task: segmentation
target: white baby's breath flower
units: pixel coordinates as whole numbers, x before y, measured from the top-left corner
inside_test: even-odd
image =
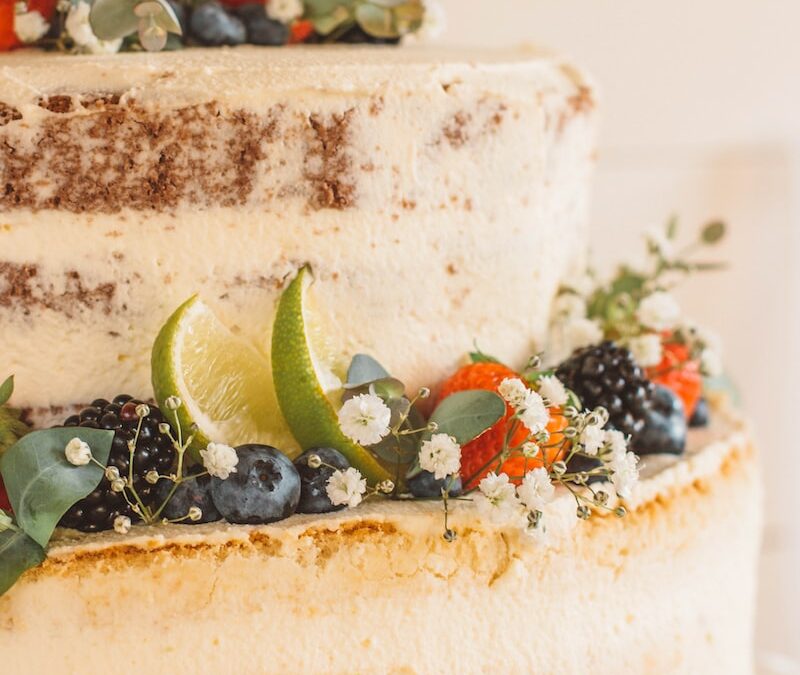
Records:
[[[627,442],[624,434],[620,431],[611,429],[604,431],[604,440],[605,442],[611,450],[613,458],[619,458],[625,455],[627,451]]]
[[[637,466],[638,458],[632,452],[628,452],[623,455],[613,458],[608,467],[612,470],[611,480],[619,497],[626,499],[631,497],[633,487],[638,482],[639,474]]]
[[[190,521],[196,522],[202,519],[202,510],[196,506],[191,506],[187,514]]]
[[[561,381],[554,375],[543,376],[539,380],[539,393],[546,401],[548,405],[559,407],[563,406],[568,400],[567,390]]]
[[[76,4],[72,4],[64,24],[68,35],[81,50],[87,52],[95,54],[112,53],[118,52],[122,44],[122,39],[107,41],[101,40],[95,35],[89,22],[89,16],[91,8],[91,3],[81,0]]]
[[[225,480],[233,473],[237,471],[236,467],[239,461],[239,457],[234,448],[224,444],[218,443],[209,443],[206,449],[199,452],[204,465],[210,475]]]
[[[627,345],[638,365],[644,368],[654,366],[659,364],[662,358],[662,346],[661,337],[655,333],[641,335],[630,339]]]
[[[422,24],[416,32],[412,33],[406,33],[401,40],[404,45],[410,45],[422,43],[435,40],[443,34],[447,26],[447,17],[446,12],[442,4],[437,0],[424,0],[423,5],[424,12]]]
[[[600,342],[603,338],[603,330],[597,321],[586,318],[573,318],[563,321],[557,322],[553,325],[548,339],[547,362],[552,364],[561,362],[570,356],[576,350]]]
[[[523,443],[521,450],[524,457],[529,458],[535,458],[540,455],[541,450],[539,446],[535,442],[530,441]]]
[[[524,509],[516,494],[515,486],[510,483],[508,475],[504,473],[498,474],[491,472],[479,482],[479,491],[475,496],[476,505],[481,513],[492,521],[498,523],[518,523],[525,519]]]
[[[266,12],[270,19],[286,24],[290,24],[296,19],[302,16],[304,9],[302,0],[268,0],[266,6]]]
[[[520,420],[530,432],[532,434],[537,434],[545,430],[549,422],[550,418],[549,412],[541,396],[536,392],[529,390],[526,395],[522,410],[520,413]]]
[[[326,485],[326,492],[331,502],[334,506],[343,505],[353,508],[360,504],[366,491],[366,481],[358,470],[350,466],[346,471],[337,470],[333,472]]]
[[[126,534],[130,531],[131,527],[131,520],[128,516],[120,515],[114,519],[113,526],[115,531],[120,534]]]
[[[723,369],[722,361],[719,355],[719,352],[712,348],[708,347],[701,352],[701,367],[703,374],[704,374],[710,377],[715,377],[721,374]]]
[[[528,472],[523,479],[522,483],[517,489],[518,496],[522,503],[531,511],[542,510],[553,498],[555,491],[548,472],[545,468],[540,467]]]
[[[92,460],[92,453],[90,447],[87,443],[76,437],[70,440],[67,444],[64,451],[66,458],[70,464],[77,466],[87,465]]]
[[[586,302],[582,297],[575,293],[562,293],[555,298],[552,311],[553,317],[562,320],[566,320],[586,317]]]
[[[39,11],[27,11],[27,4],[18,2],[14,17],[14,33],[21,42],[28,44],[35,42],[45,35],[49,29],[49,24]]]
[[[352,440],[361,445],[367,446],[376,444],[390,432],[389,426],[391,419],[391,411],[381,398],[373,394],[361,394],[347,400],[338,413],[339,424],[343,433]]]
[[[461,448],[454,438],[444,433],[437,433],[432,435],[431,439],[422,442],[419,454],[419,464],[422,469],[434,474],[435,479],[439,480],[458,473],[461,465]]]
[[[646,297],[640,303],[637,315],[642,325],[657,331],[669,330],[675,327],[680,319],[681,310],[676,300],[671,294],[661,291],[657,291]]]
[[[529,391],[526,385],[518,378],[505,378],[498,387],[498,392],[509,405],[516,410],[522,407]]]
[[[585,427],[580,436],[580,441],[586,454],[592,456],[596,456],[603,445],[605,440],[605,433],[601,426],[592,424]]]

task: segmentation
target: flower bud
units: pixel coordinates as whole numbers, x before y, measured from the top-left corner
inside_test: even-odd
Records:
[[[443,535],[444,540],[451,543],[457,539],[457,535],[455,531],[447,527]]]
[[[202,510],[196,506],[192,506],[188,512],[188,517],[191,521],[195,522],[199,521],[202,517]]]
[[[591,511],[586,505],[582,505],[577,508],[577,517],[582,520],[588,520],[591,515]]]
[[[567,469],[566,463],[563,461],[558,461],[552,464],[552,468],[553,472],[557,475],[562,475],[566,473]]]
[[[393,481],[387,479],[380,482],[377,487],[378,491],[384,494],[390,494],[394,491],[395,485]]]
[[[158,472],[154,470],[149,470],[145,475],[145,480],[150,484],[155,485],[159,480],[159,476]]]
[[[181,407],[182,403],[181,399],[176,396],[171,396],[166,399],[165,403],[166,407],[170,410],[176,410]]]
[[[313,454],[308,457],[307,462],[308,467],[313,469],[317,469],[321,467],[322,461],[319,455]]]
[[[120,474],[119,469],[115,466],[110,466],[105,469],[104,475],[105,474],[106,479],[112,482],[120,478]]]
[[[624,506],[620,506],[616,508],[614,512],[617,517],[624,517],[627,513],[627,511]]]
[[[142,403],[137,405],[135,410],[137,417],[142,418],[147,417],[150,413],[150,407],[146,404]]]
[[[429,397],[431,393],[431,390],[427,387],[421,387],[419,390],[418,394],[420,399],[425,399]]]
[[[160,433],[166,435],[170,433],[170,428],[169,424],[163,422],[158,425],[158,429]]]
[[[439,427],[438,423],[434,422],[429,422],[427,426],[427,430],[431,432],[435,432],[437,431]]]
[[[117,478],[111,482],[111,487],[112,491],[117,493],[121,492],[125,489],[126,485],[126,481],[121,478]]]

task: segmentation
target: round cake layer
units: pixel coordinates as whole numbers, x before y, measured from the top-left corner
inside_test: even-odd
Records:
[[[16,404],[25,407],[65,406],[124,391],[149,397],[149,351],[160,325],[182,301],[199,292],[230,326],[266,350],[277,296],[300,266],[310,263],[317,280],[315,290],[326,333],[337,354],[370,353],[411,387],[437,382],[475,342],[510,363],[524,362],[544,333],[552,297],[560,281],[580,264],[586,240],[585,223],[593,145],[593,94],[577,72],[555,57],[535,53],[346,48],[245,49],[82,57],[24,52],[0,56],[0,238],[0,373],[16,373]]]
[[[444,542],[442,504],[434,502],[369,502],[353,510],[321,516],[297,516],[269,526],[199,525],[133,529],[129,535],[63,533],[54,541],[44,565],[28,572],[0,601],[0,648],[5,669],[18,674],[49,672],[105,673],[111,663],[125,672],[218,673],[234,669],[240,673],[428,673],[448,671],[464,673],[748,673],[752,672],[752,625],[760,516],[760,489],[756,464],[747,435],[740,428],[693,432],[687,458],[648,457],[626,518],[602,517],[578,524],[571,496],[562,493],[548,511],[550,528],[545,541],[479,518],[471,502],[453,502],[450,525],[459,533],[455,543]]]

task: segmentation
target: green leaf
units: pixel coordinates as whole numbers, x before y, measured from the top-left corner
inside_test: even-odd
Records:
[[[93,491],[103,478],[104,469],[93,463],[82,466],[73,466],[66,459],[64,449],[71,439],[78,437],[89,445],[96,460],[104,467],[107,463],[114,435],[113,431],[74,427],[76,428],[59,428],[33,432],[25,436],[0,457],[0,471],[19,526],[42,547],[46,546],[58,521],[70,507]]]
[[[469,352],[469,356],[471,363],[502,363],[497,359],[478,350],[476,351]]]
[[[399,436],[399,440],[392,435],[388,435],[378,443],[368,447],[369,451],[381,459],[391,464],[407,465],[412,462],[419,452],[419,434],[407,434]],[[409,400],[405,398],[395,398],[386,402],[392,413],[391,418],[391,425],[395,426],[399,421],[402,415],[409,415],[403,429],[418,429],[424,426],[424,419],[416,408],[411,407]]]
[[[3,405],[7,403],[13,393],[14,387],[14,376],[12,375],[7,378],[0,386],[0,405]]]
[[[707,224],[703,229],[701,235],[701,239],[704,244],[714,245],[723,239],[726,233],[726,226],[724,222],[720,221],[715,221]]]
[[[395,38],[400,36],[395,25],[392,11],[389,9],[369,4],[362,4],[356,8],[355,15],[356,20],[360,27],[371,36],[379,38]]]
[[[437,423],[437,433],[444,433],[454,437],[459,444],[463,446],[479,436],[490,428],[506,414],[506,404],[500,396],[492,391],[480,390],[468,390],[452,394],[444,399],[433,412],[429,421]],[[427,439],[431,436],[432,432],[426,432]]]
[[[318,16],[329,15],[335,12],[342,6],[349,7],[353,4],[353,0],[304,0],[305,10],[311,16]]]
[[[45,549],[24,532],[18,529],[8,529],[0,532],[0,597],[13,586],[23,572],[42,563],[45,557]]]
[[[353,358],[347,372],[346,384],[345,388],[353,388],[390,377],[388,372],[377,360],[370,356],[365,354],[356,354]]]
[[[408,0],[368,0],[371,4],[376,6],[390,9],[404,5],[405,5]]]
[[[92,5],[89,17],[90,26],[97,37],[102,40],[115,40],[126,36],[136,31],[140,20],[135,13],[135,8],[140,0],[95,0]]]

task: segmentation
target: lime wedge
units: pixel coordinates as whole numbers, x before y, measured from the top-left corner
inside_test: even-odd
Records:
[[[325,344],[323,326],[315,325],[306,298],[306,291],[312,280],[310,269],[304,266],[283,293],[278,306],[272,337],[272,368],[276,395],[285,419],[295,438],[302,448],[333,447],[345,455],[353,467],[357,468],[371,485],[390,477],[389,473],[368,451],[345,436],[339,426],[337,412],[341,404],[342,382],[333,372],[331,356],[319,346]]]
[[[154,392],[159,405],[171,421],[173,417],[165,407],[166,398],[178,396],[184,404],[177,412],[185,435],[193,425],[197,425],[193,449],[202,449],[210,442],[221,442],[234,446],[246,443],[263,443],[273,445],[292,456],[298,449],[280,412],[272,385],[272,375],[267,358],[248,342],[231,332],[198,297],[194,296],[177,309],[162,328],[154,344],[152,355],[152,376]]]

